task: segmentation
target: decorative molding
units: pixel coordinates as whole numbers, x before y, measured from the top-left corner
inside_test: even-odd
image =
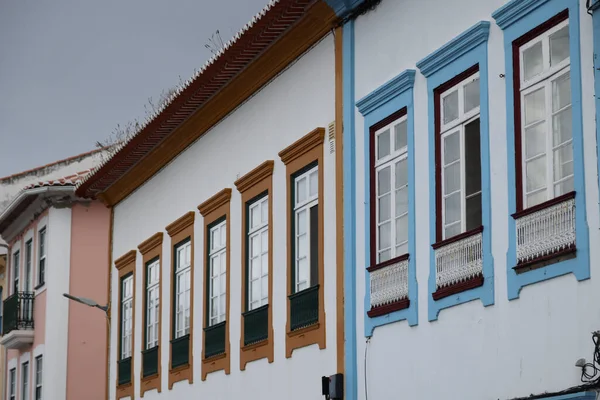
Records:
[[[426,78],[445,67],[452,62],[481,44],[487,42],[489,35],[490,21],[481,21],[440,48],[417,63],[417,67]]]
[[[416,71],[411,69],[409,69],[404,71],[392,79],[382,85],[363,98],[357,101],[356,105],[359,111],[363,116],[371,112],[380,107],[394,97],[399,95],[405,91],[413,88]]]
[[[166,230],[169,236],[172,237],[176,235],[183,230],[189,226],[193,224],[195,216],[194,212],[190,211],[178,219],[167,226]]]
[[[325,133],[325,128],[319,127],[306,135],[283,150],[278,154],[282,161],[286,165],[307,153],[311,150],[323,144]]]
[[[382,306],[378,307],[374,307],[367,311],[367,315],[371,318],[386,315],[393,312],[409,308],[410,304],[410,301],[407,297],[396,302]]]
[[[467,290],[483,286],[484,282],[484,279],[482,275],[476,277],[468,279],[464,281],[441,288],[432,293],[432,298],[436,301],[449,296],[463,292]]]
[[[128,265],[133,262],[135,262],[136,257],[137,253],[135,250],[131,250],[119,258],[115,260],[115,266],[117,270],[121,270]]]
[[[201,204],[197,207],[201,215],[205,217],[212,212],[230,201],[232,189],[228,188],[225,188]]]
[[[491,14],[496,21],[497,25],[503,30],[510,26],[535,9],[547,2],[549,0],[512,0]]]
[[[162,245],[163,239],[163,232],[158,232],[143,242],[138,246],[138,248],[141,254],[144,255],[154,248],[159,246]]]
[[[274,167],[274,160],[269,160],[264,162],[254,169],[234,182],[236,187],[241,194],[264,179],[269,177],[272,175]]]

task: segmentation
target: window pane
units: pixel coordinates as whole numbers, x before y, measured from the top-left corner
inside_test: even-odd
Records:
[[[482,225],[482,215],[481,194],[478,194],[466,199],[466,230],[468,231],[477,228]]]
[[[444,165],[447,165],[454,161],[458,160],[460,157],[460,135],[458,131],[448,135],[447,135],[442,138],[443,142],[444,154]]]
[[[391,215],[391,196],[392,195],[388,194],[378,199],[378,212],[379,216],[378,218],[378,222],[383,222],[389,220]]]
[[[525,81],[530,79],[543,71],[543,63],[542,42],[540,41],[523,52],[524,77]]]
[[[391,188],[391,170],[390,166],[388,166],[378,171],[377,191],[378,195],[382,195],[390,192]]]
[[[461,202],[460,193],[455,194],[450,196],[446,198],[444,202],[445,204],[445,221],[444,221],[446,225],[455,222],[460,221],[461,213]]]
[[[263,230],[265,231],[261,232],[261,251],[263,254],[267,252],[268,250],[268,243],[269,245],[268,238],[268,230]]]
[[[541,190],[541,191],[531,194],[527,195],[526,200],[527,198],[527,207],[531,207],[546,201],[546,197],[547,191],[545,190]]]
[[[267,299],[268,297],[268,277],[263,277],[261,283],[261,298],[263,299]]]
[[[526,162],[526,187],[527,193],[541,188],[546,186],[546,156],[543,156],[536,159]]]
[[[387,261],[391,259],[391,250],[386,250],[379,253],[379,261],[377,262],[381,263]]]
[[[395,204],[395,216],[397,217],[404,214],[408,212],[408,186],[403,188],[396,191]]]
[[[444,238],[450,238],[457,235],[461,233],[461,225],[460,223],[456,223],[454,224],[446,227],[444,231]]]
[[[267,223],[268,221],[268,199],[264,199],[261,204],[261,219],[262,223]]]
[[[573,174],[573,153],[571,144],[568,144],[559,148],[554,151],[554,182]]]
[[[395,245],[397,245],[403,243],[408,240],[408,215],[404,215],[406,216],[401,217],[396,220],[396,241]],[[403,255],[397,253],[396,256]]]
[[[308,275],[309,271],[308,266],[308,258],[304,258],[298,261],[298,276],[297,281],[299,282],[308,281]]]
[[[479,192],[481,189],[481,171],[480,148],[480,120],[476,119],[465,126],[465,171],[466,183],[465,181],[466,196]]]
[[[553,116],[553,146],[555,147],[572,139],[572,116],[571,109],[570,107]]]
[[[260,253],[260,249],[259,236],[252,236],[250,240],[251,257],[255,257]]]
[[[395,168],[395,188],[397,189],[408,184],[407,158],[396,163]]]
[[[569,56],[569,26],[567,25],[551,35],[550,36],[550,62],[551,66],[553,66],[568,58]]]
[[[252,279],[256,279],[259,278],[260,274],[260,267],[261,269],[260,262],[260,258],[256,258],[251,260],[251,277]]]
[[[388,222],[379,227],[379,244],[378,248],[381,249],[385,249],[391,246],[391,224],[392,223]]]
[[[554,196],[559,196],[573,191],[574,190],[573,181],[573,177],[570,178],[560,183],[555,185]]]
[[[544,87],[533,92],[528,94],[524,96],[525,104],[525,124],[528,125],[534,122],[539,121],[544,119],[545,115]]]
[[[297,215],[297,234],[301,235],[302,234],[306,233],[307,216],[305,215],[307,214],[306,210],[301,210]]]
[[[257,281],[253,281],[251,285],[251,301],[254,302],[259,301],[260,299],[260,280],[255,280]]]
[[[319,172],[315,171],[310,174],[310,188],[309,192],[311,197],[317,195],[318,191],[318,173]]]
[[[307,235],[303,235],[298,238],[297,258],[298,257],[303,257],[307,255],[308,255],[308,250]]]
[[[570,76],[569,72],[568,72],[552,82],[552,108],[554,112],[570,104],[571,104],[571,93]]]
[[[464,104],[465,112],[469,112],[480,105],[480,98],[479,81],[479,77],[477,79],[469,83],[464,86]]]
[[[455,90],[442,99],[443,105],[443,123],[446,124],[458,118],[458,90]]]
[[[395,138],[395,150],[399,150],[407,146],[407,122],[406,120],[394,126]]]
[[[265,255],[261,257],[261,271],[263,276],[268,275],[268,257],[269,256]]]
[[[307,196],[306,185],[306,178],[302,178],[302,179],[297,180],[296,184],[297,184],[296,188],[297,194],[297,203],[300,203],[306,200]]]
[[[446,195],[454,192],[460,190],[460,182],[461,176],[460,178],[461,173],[460,162],[444,168],[444,179],[443,183],[444,189],[444,195]]]
[[[540,154],[544,153],[546,150],[546,132],[544,123],[540,123],[525,129],[525,150],[526,158],[528,159]]]
[[[403,255],[408,253],[408,243],[403,243],[402,245],[396,246],[396,255],[399,256]]]
[[[390,154],[390,133],[389,129],[377,135],[377,159],[380,159]]]
[[[260,206],[256,205],[250,208],[250,218],[251,222],[250,224],[252,228],[254,228],[260,225],[261,221],[260,214]]]

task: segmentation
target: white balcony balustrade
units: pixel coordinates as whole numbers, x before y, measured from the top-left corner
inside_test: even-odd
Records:
[[[483,234],[481,229],[457,240],[450,239],[449,243],[434,246],[436,269],[436,287],[439,289],[459,283],[482,275],[483,259],[482,241]]]
[[[517,266],[530,263],[566,251],[575,250],[576,242],[576,224],[575,201],[574,196],[560,202],[521,216],[515,215],[516,223],[517,251]]]
[[[375,308],[384,306],[398,302],[408,297],[408,266],[409,262],[407,258],[381,267],[370,268],[370,283],[371,297],[370,295],[371,308]]]

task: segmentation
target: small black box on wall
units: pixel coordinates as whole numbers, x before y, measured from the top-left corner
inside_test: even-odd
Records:
[[[344,385],[343,380],[343,374],[339,373],[328,377],[322,377],[322,393],[327,399],[332,400],[343,400],[343,389]]]

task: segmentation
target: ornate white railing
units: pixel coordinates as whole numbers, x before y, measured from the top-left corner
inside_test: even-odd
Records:
[[[576,243],[575,199],[571,198],[557,204],[521,217],[516,220],[517,248],[517,264],[523,263],[570,248],[574,248]]]
[[[435,249],[436,275],[436,284],[438,289],[447,286],[470,279],[482,274],[483,259],[482,242],[482,233],[480,232],[467,237],[440,247]]]
[[[374,270],[370,272],[370,287],[371,293],[370,300],[372,308],[378,307],[393,303],[408,297],[408,267],[409,261],[406,259],[390,265]]]

